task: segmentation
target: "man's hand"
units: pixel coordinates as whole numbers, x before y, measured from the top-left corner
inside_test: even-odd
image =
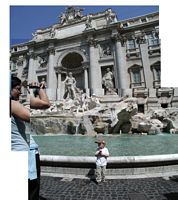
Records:
[[[41,88],[39,89],[45,89],[46,88],[44,83],[40,83],[39,87]]]

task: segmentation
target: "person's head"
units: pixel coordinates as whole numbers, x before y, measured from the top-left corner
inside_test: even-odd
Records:
[[[19,98],[21,94],[21,80],[19,78],[11,76],[11,98],[15,100],[19,100]]]
[[[100,148],[104,148],[106,144],[105,140],[100,140],[95,143],[98,143],[98,147]]]
[[[69,76],[72,77],[72,72],[69,72]]]
[[[109,72],[110,70],[110,68],[107,68],[106,71]]]

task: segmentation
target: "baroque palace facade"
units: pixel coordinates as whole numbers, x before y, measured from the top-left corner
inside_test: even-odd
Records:
[[[76,80],[76,86],[90,95],[94,94],[102,99],[106,99],[111,102],[117,99],[116,96],[120,97],[126,95],[138,98],[138,108],[142,113],[150,108],[154,108],[178,106],[178,88],[161,88],[161,67],[160,50],[159,27],[159,13],[157,12],[125,20],[119,21],[116,14],[110,9],[95,14],[83,15],[81,10],[70,5],[61,16],[59,22],[47,28],[37,30],[33,35],[32,40],[22,44],[11,46],[10,53],[10,66],[12,74],[19,77],[23,83],[29,83],[33,81],[40,82],[45,80],[47,87],[46,91],[51,101],[59,101],[63,99],[65,90],[64,81],[68,73],[71,71]],[[107,94],[102,83],[102,79],[108,67],[113,74],[114,94]],[[23,88],[22,100],[26,98],[27,94],[26,89]]]

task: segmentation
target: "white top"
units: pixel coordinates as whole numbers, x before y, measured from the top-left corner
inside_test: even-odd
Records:
[[[102,149],[98,147],[96,153],[95,152],[96,160],[96,165],[99,166],[106,166],[107,164],[107,157],[109,156],[109,152],[107,148],[106,147],[102,148]]]

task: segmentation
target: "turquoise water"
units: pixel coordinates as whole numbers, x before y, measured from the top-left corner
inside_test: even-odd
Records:
[[[107,143],[107,147],[109,150],[111,156],[127,156],[150,155],[174,154],[178,153],[178,135],[162,134],[158,135],[151,135],[145,136],[141,135],[130,135],[108,136],[103,136]],[[41,155],[54,155],[75,156],[94,156],[97,146],[95,142],[97,138],[90,136],[86,136],[64,135],[60,135],[56,136],[34,136],[35,141],[38,143]]]

